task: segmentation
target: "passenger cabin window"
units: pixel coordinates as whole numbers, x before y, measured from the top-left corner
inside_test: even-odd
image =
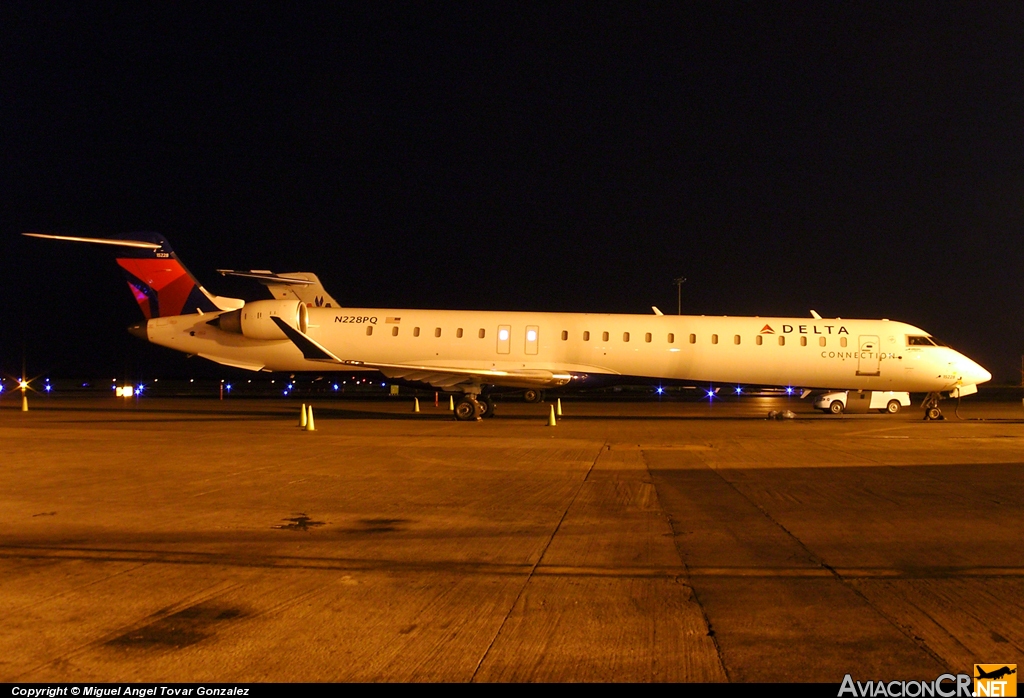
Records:
[[[478,338],[483,339],[485,338],[485,329],[481,328],[478,333]]]
[[[623,335],[623,341],[625,342],[629,342],[630,340],[630,333],[628,332],[624,332]]]
[[[527,326],[525,338],[526,339],[525,348],[525,353],[529,355],[536,355],[538,352],[538,348],[539,326]]]
[[[652,334],[650,333],[646,333],[645,336],[645,342],[650,343],[652,340]]]
[[[674,333],[669,333],[667,339],[670,344],[674,343]]]
[[[456,337],[458,338],[462,338],[463,336],[463,330],[462,328],[458,328],[456,332]]]
[[[373,332],[373,326],[369,324],[366,328],[366,334],[367,336],[371,336]]]
[[[437,327],[439,328],[435,328],[435,332],[434,333],[435,337],[441,337],[441,328]]]
[[[785,336],[780,335],[778,338],[778,342],[779,346],[785,346],[785,342],[786,340]]]
[[[803,346],[807,346],[807,338],[802,336],[800,338],[800,345]]]
[[[755,344],[759,346],[762,345],[763,341],[763,337],[761,335],[757,335],[755,338]]]
[[[711,337],[711,343],[717,345],[718,341],[718,335],[716,334],[712,334]]]
[[[823,347],[827,346],[826,345],[826,339],[823,335],[822,337],[819,337],[819,345]]]
[[[840,340],[840,346],[845,348],[846,346],[847,348],[847,338],[845,337],[841,337]]]
[[[606,342],[609,341],[609,333],[606,331],[602,333],[602,340]]]
[[[734,335],[734,344],[736,345],[740,345],[741,343],[741,336],[739,335]]]
[[[414,327],[413,332],[413,336],[416,337],[420,336],[420,328],[418,327]]]
[[[564,330],[561,333],[561,337],[562,341],[567,341],[568,337],[568,332]]]
[[[690,334],[689,337],[689,343],[691,344],[695,344],[696,342],[696,335],[694,334]]]
[[[399,327],[395,325],[392,329],[392,335],[394,336],[398,336],[399,332]]]
[[[590,339],[590,335],[589,331],[584,331],[583,334],[583,340],[585,341],[589,341]]]

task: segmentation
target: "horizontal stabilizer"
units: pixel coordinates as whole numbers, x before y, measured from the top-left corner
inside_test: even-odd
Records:
[[[152,242],[123,239],[93,238],[55,235],[38,233],[23,233],[24,236],[46,239],[65,241],[90,243],[133,248],[140,249],[157,250],[162,248],[162,245]]]
[[[113,250],[116,262],[125,275],[130,290],[146,319],[191,314],[199,314],[240,308],[244,303],[241,299],[227,298],[213,295],[204,289],[190,272],[186,269],[165,238],[157,233],[140,231],[127,233],[111,238],[98,238],[38,233],[22,233],[29,237],[51,240],[88,243],[117,248]]]

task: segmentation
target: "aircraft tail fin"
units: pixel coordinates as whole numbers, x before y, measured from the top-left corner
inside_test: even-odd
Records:
[[[113,238],[92,238],[31,233],[23,234],[32,237],[105,245],[117,248],[115,258],[125,275],[130,289],[146,319],[236,309],[244,305],[242,300],[215,296],[206,291],[181,262],[164,237],[153,232],[132,232]]]

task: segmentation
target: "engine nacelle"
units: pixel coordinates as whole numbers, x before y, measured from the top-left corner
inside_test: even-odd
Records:
[[[264,300],[247,303],[240,309],[221,314],[211,323],[224,331],[241,334],[247,338],[259,340],[285,340],[286,336],[271,318],[278,317],[290,326],[305,334],[308,330],[308,310],[305,304],[295,301]]]

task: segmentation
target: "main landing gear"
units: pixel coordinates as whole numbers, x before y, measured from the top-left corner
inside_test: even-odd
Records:
[[[539,403],[543,401],[544,397],[543,391],[539,389],[526,389],[523,394],[525,403]]]
[[[494,402],[491,396],[482,394],[466,393],[455,402],[454,409],[455,418],[459,421],[477,421],[483,418],[489,418],[494,416],[495,410]]]
[[[940,397],[938,393],[929,393],[925,398],[922,406],[924,407],[924,420],[929,421],[937,421],[945,419],[938,405]]]

